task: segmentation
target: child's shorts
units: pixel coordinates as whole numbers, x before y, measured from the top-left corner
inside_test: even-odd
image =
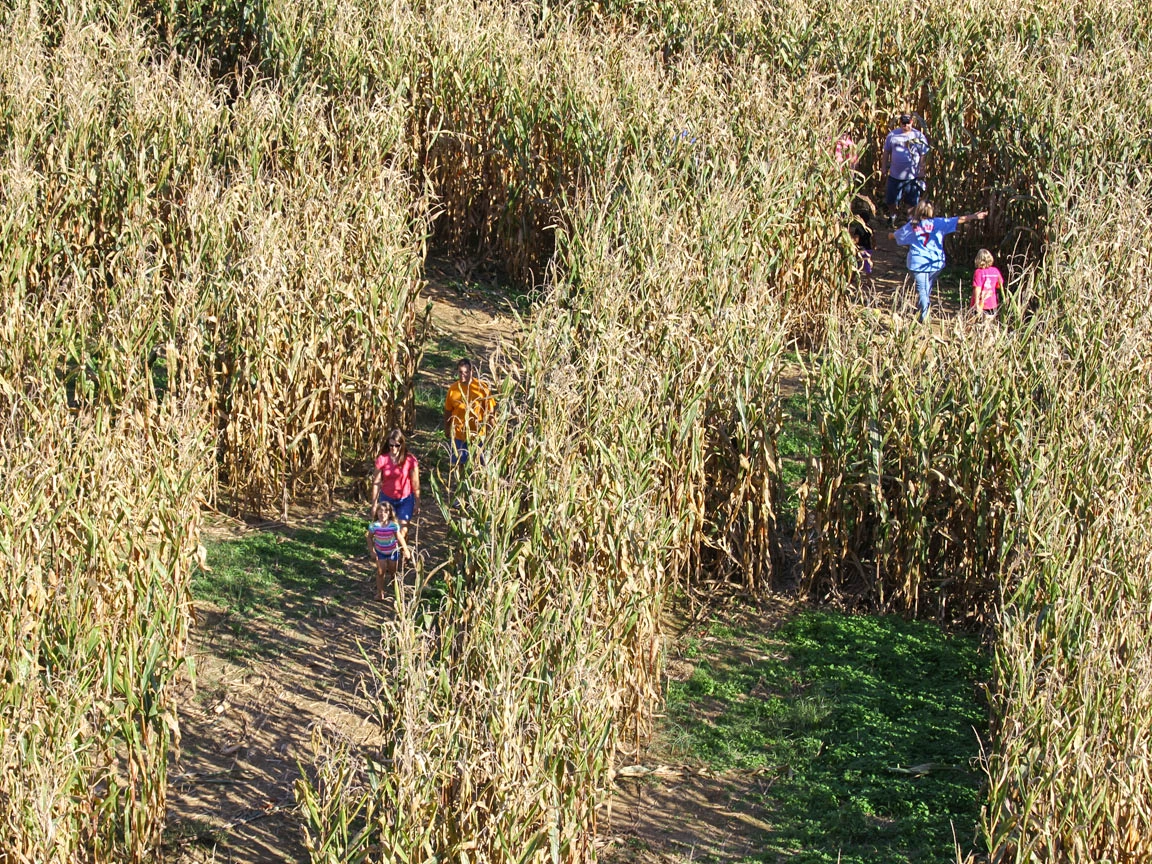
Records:
[[[471,457],[470,448],[470,442],[459,439],[454,439],[450,448],[450,463],[452,468],[459,468],[465,466],[469,461]],[[484,465],[485,461],[482,445],[482,439],[475,439],[474,451],[479,464]]]
[[[401,550],[397,550],[392,552],[384,552],[376,551],[376,556],[378,561],[400,561]]]

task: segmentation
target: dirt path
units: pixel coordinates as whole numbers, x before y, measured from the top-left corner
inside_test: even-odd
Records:
[[[217,540],[254,541],[309,559],[301,564],[315,579],[315,588],[276,598],[284,613],[238,615],[227,607],[198,598],[191,648],[196,680],[182,683],[178,697],[182,736],[181,753],[171,764],[164,860],[170,864],[296,862],[308,861],[293,791],[300,764],[310,763],[312,734],[317,728],[362,747],[381,743],[362,687],[369,674],[359,646],[373,644],[392,606],[372,601],[373,569],[361,541],[333,545],[320,531],[337,520],[350,527],[364,519],[362,482],[349,488],[348,499],[326,513],[293,511],[286,522],[247,523],[222,517],[210,519],[209,534]],[[432,305],[432,330],[418,378],[416,426],[410,433],[411,448],[421,461],[426,492],[438,471],[443,475],[447,458],[441,425],[443,397],[459,356],[470,356],[484,373],[497,343],[513,334],[514,320],[498,293],[479,281],[467,280],[453,263],[430,263],[426,296]],[[446,525],[432,495],[426,493],[413,540],[427,572],[445,558]],[[273,572],[281,567],[271,554]]]
[[[292,786],[300,773],[296,763],[308,761],[311,732],[322,727],[365,747],[378,742],[375,729],[362,718],[370,716],[359,687],[367,672],[357,646],[372,642],[387,608],[371,603],[368,592],[372,573],[366,555],[359,560],[349,559],[328,574],[341,590],[321,592],[316,613],[295,620],[291,629],[257,620],[234,621],[228,610],[206,602],[198,602],[192,649],[197,681],[184,684],[181,709],[182,753],[170,767],[166,851],[174,862],[273,862],[306,860]],[[306,519],[285,523],[214,525],[215,534],[239,539],[252,532],[275,532],[289,538],[307,527]],[[262,644],[274,646],[267,657],[250,646]],[[330,520],[351,507],[319,517]]]

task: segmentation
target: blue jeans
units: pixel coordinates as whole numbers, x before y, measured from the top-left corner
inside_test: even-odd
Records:
[[[478,438],[471,442],[458,439],[454,439],[450,448],[450,463],[453,468],[462,467],[468,463],[473,452],[480,465],[484,465],[485,461],[482,446],[482,439]]]
[[[918,296],[919,317],[921,322],[926,321],[928,316],[931,294],[937,283],[941,270],[913,272]]]

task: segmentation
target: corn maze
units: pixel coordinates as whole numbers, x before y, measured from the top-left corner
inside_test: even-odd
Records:
[[[95,2],[7,0],[0,7],[0,583],[0,863],[157,861],[164,828],[168,765],[180,732],[173,687],[185,672],[204,506],[255,516],[329,500],[387,428],[412,424],[428,250],[491,260],[535,298],[505,356],[494,442],[451,521],[455,550],[435,619],[412,606],[381,628],[370,689],[388,748],[366,754],[322,734],[298,784],[299,826],[313,862],[591,862],[618,751],[648,737],[661,706],[665,610],[694,585],[719,581],[756,596],[794,572],[806,597],[982,629],[993,653],[979,861],[1152,861],[1152,400],[1152,88],[1152,7],[1134,0],[944,2],[912,15],[859,2],[522,2]],[[1004,308],[994,328],[959,319],[925,329],[853,302],[856,256],[847,228],[855,195],[876,196],[877,143],[902,110],[923,116],[931,133],[931,195],[946,212],[991,211],[950,250],[960,260],[984,245],[1009,264]],[[817,437],[793,529],[782,517],[781,381],[793,351],[802,354]],[[846,129],[865,145],[859,178],[835,164],[830,144]]]

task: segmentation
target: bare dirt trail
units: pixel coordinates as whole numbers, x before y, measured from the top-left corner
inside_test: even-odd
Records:
[[[190,648],[196,679],[182,682],[178,696],[182,737],[180,755],[169,764],[168,822],[162,854],[166,864],[266,864],[308,861],[293,788],[302,766],[311,763],[311,735],[318,727],[361,748],[382,743],[363,687],[370,673],[359,647],[376,643],[380,626],[392,613],[392,604],[372,600],[374,572],[366,551],[352,543],[345,548],[322,547],[314,563],[317,589],[287,600],[288,615],[242,615],[207,600],[197,600]],[[432,331],[417,381],[417,413],[409,444],[421,463],[425,495],[411,538],[426,572],[446,558],[446,525],[428,486],[446,462],[440,407],[459,356],[470,356],[486,373],[488,357],[514,332],[515,320],[498,293],[464,277],[469,271],[455,263],[430,263],[425,297],[431,304]],[[367,489],[363,478],[345,490],[344,500],[328,511],[290,511],[287,521],[245,522],[221,516],[210,519],[209,536],[217,540],[257,540],[299,556],[296,544],[322,535],[319,529],[341,519],[349,526],[365,521]]]
[[[197,680],[183,685],[181,713],[182,744],[180,756],[171,766],[165,851],[172,862],[293,862],[306,860],[293,792],[299,762],[308,762],[312,731],[320,726],[365,747],[379,742],[359,687],[367,672],[358,645],[372,643],[389,608],[370,600],[371,569],[366,554],[328,575],[345,590],[335,603],[324,593],[315,613],[293,621],[290,629],[268,621],[232,621],[228,610],[200,601],[191,645]],[[239,539],[253,532],[277,532],[288,538],[308,525],[306,519],[290,519],[288,524],[214,525],[216,536]],[[272,646],[271,651],[253,654],[252,643]],[[318,517],[328,520],[352,509],[348,507]]]

